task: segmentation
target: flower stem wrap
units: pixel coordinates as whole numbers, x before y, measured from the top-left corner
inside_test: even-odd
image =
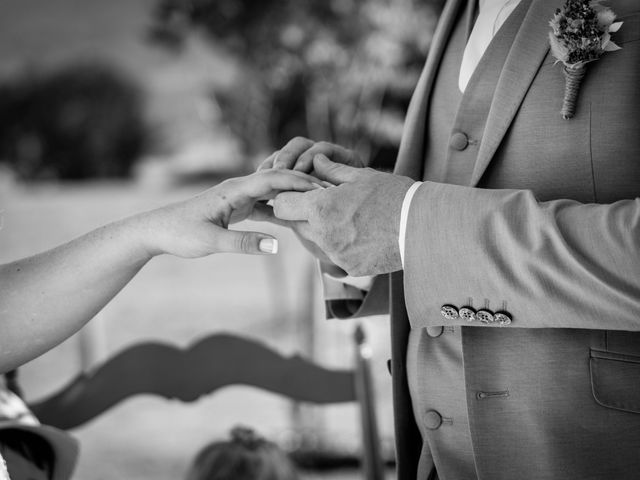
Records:
[[[563,103],[561,112],[563,119],[569,119],[573,117],[575,113],[578,95],[583,78],[586,72],[586,66],[585,64],[572,67],[565,66],[563,70],[565,78],[565,89]]]
[[[549,35],[550,48],[553,56],[564,65],[565,90],[561,114],[564,119],[571,119],[575,113],[578,95],[582,80],[586,72],[586,65],[599,59],[604,53],[618,50],[621,48],[611,40],[611,34],[619,30],[623,22],[614,22],[616,15],[612,10],[601,5],[601,0],[565,0],[564,6],[557,9],[549,24],[551,28]]]

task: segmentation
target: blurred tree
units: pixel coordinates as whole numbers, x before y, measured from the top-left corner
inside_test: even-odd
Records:
[[[57,178],[62,179],[75,179],[123,177],[129,176],[132,166],[147,146],[147,128],[143,118],[141,92],[131,80],[110,66],[94,63],[68,66],[52,73],[30,73],[0,86],[0,160],[8,163],[21,179]]]
[[[297,134],[317,139],[333,141],[358,150],[376,166],[390,167],[395,159],[406,108],[424,61],[441,0],[159,0],[154,15],[153,38],[177,48],[193,29],[203,30],[215,42],[224,46],[241,61],[243,68],[237,82],[214,93],[228,123],[250,155],[262,154],[280,146]]]

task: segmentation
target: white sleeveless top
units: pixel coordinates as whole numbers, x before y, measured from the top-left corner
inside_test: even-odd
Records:
[[[6,464],[2,456],[0,454],[0,480],[10,480],[7,469]]]

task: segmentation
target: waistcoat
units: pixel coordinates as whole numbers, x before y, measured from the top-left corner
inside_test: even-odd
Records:
[[[439,67],[433,90],[426,125],[426,144],[423,179],[437,182],[464,185],[469,185],[497,81],[513,40],[529,6],[531,0],[522,0],[497,33],[471,77],[464,94],[459,91],[458,80],[461,62],[469,30],[471,9],[461,10]],[[439,480],[476,480],[476,473],[469,424],[460,327],[431,327],[426,329],[415,329],[410,332],[407,350],[407,374],[415,419],[423,439],[420,465],[435,463]],[[419,468],[419,478],[427,478],[428,473]],[[460,299],[460,304],[470,303],[465,299]],[[469,305],[478,310],[483,305]]]

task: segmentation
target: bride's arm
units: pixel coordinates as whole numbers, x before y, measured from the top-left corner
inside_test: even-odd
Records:
[[[317,187],[313,182],[313,178],[302,174],[283,171],[269,171],[229,180],[191,199],[130,217],[104,226],[49,251],[0,266],[0,372],[4,372],[34,358],[63,341],[78,330],[118,293],[152,257],[162,254],[170,254],[187,258],[196,258],[219,252],[257,253],[274,253],[277,242],[273,237],[261,233],[231,231],[226,229],[228,224],[246,218],[251,212],[256,201],[271,198],[280,191],[287,190],[307,191]]]

